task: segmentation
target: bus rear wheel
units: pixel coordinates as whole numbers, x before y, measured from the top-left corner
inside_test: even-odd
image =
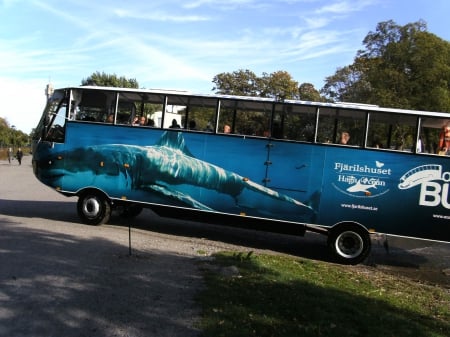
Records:
[[[103,194],[99,192],[95,191],[89,191],[80,195],[77,204],[77,208],[78,214],[83,223],[90,225],[98,225],[103,224],[109,221],[111,214],[111,206],[109,201],[107,197]]]
[[[339,263],[352,265],[360,263],[369,255],[371,247],[371,241],[369,232],[362,226],[356,223],[344,222],[345,223],[340,223],[334,226],[329,230],[328,239],[328,246],[330,247],[331,251]]]

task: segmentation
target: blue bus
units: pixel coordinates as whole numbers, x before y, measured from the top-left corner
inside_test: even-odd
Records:
[[[371,246],[371,233],[385,233],[400,236],[450,242],[450,162],[445,147],[446,127],[450,128],[450,115],[446,113],[380,108],[374,105],[316,102],[221,95],[202,95],[181,91],[114,88],[83,86],[57,89],[49,99],[34,134],[33,147],[33,171],[39,180],[65,196],[78,196],[77,211],[83,223],[94,225],[107,223],[113,210],[130,217],[137,216],[143,208],[150,208],[160,216],[298,235],[311,231],[326,235],[331,251],[340,263],[354,264],[361,262],[368,256]]]

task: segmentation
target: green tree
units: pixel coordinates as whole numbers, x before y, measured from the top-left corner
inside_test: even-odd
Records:
[[[7,120],[1,117],[0,118],[0,148],[12,146],[17,147],[22,147],[28,144],[29,140],[29,136],[25,133],[20,130],[18,130],[11,126]]]
[[[255,96],[259,95],[260,91],[260,79],[252,71],[240,69],[231,73],[221,73],[217,75],[213,78],[213,82],[215,85],[212,90],[219,94],[232,95],[251,96]]]
[[[307,101],[314,101],[319,102],[324,100],[321,96],[319,91],[315,88],[313,84],[309,83],[303,83],[299,86],[298,90],[299,92],[299,99]]]
[[[297,99],[299,96],[299,90],[298,92],[299,84],[292,77],[288,72],[284,71],[277,71],[270,74],[264,73],[262,77],[259,82],[261,85],[260,92],[260,96],[265,97],[270,97],[275,98],[280,100],[287,99]]]
[[[326,84],[320,91],[329,99],[335,101],[348,101],[400,108],[439,111],[450,111],[450,43],[428,32],[425,21],[418,21],[401,27],[391,20],[377,24],[376,32],[369,32],[363,41],[365,48],[358,52],[352,65],[338,68],[335,74],[326,78]]]
[[[86,86],[90,85],[99,86],[119,87],[126,88],[139,88],[139,85],[136,79],[128,79],[123,76],[119,77],[115,74],[107,74],[103,72],[95,72],[87,78],[82,80],[81,85]]]
[[[270,74],[264,72],[260,78],[253,72],[249,70],[241,70],[243,69],[229,73],[222,73],[215,76],[213,82],[215,85],[212,90],[219,94],[226,94],[248,96],[253,96],[270,97],[280,99],[294,99],[299,98],[299,92],[298,81],[297,83],[287,71],[277,71]]]

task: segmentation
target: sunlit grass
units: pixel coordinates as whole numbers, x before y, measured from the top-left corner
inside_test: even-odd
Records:
[[[450,336],[450,296],[448,290],[381,273],[367,267],[344,266],[283,256],[222,253],[217,255],[211,266],[205,269],[207,287],[199,298],[203,308],[203,319],[200,325],[206,336],[401,336]],[[226,266],[238,267],[232,269]]]

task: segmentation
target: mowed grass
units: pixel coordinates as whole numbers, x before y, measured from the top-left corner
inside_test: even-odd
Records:
[[[199,297],[203,310],[203,316],[200,326],[205,336],[284,336],[396,336],[450,336],[450,296],[449,289],[423,284],[404,278],[384,274],[366,266],[345,266],[285,256],[263,255],[254,255],[250,253],[219,253],[209,267],[205,267],[206,287]]]

